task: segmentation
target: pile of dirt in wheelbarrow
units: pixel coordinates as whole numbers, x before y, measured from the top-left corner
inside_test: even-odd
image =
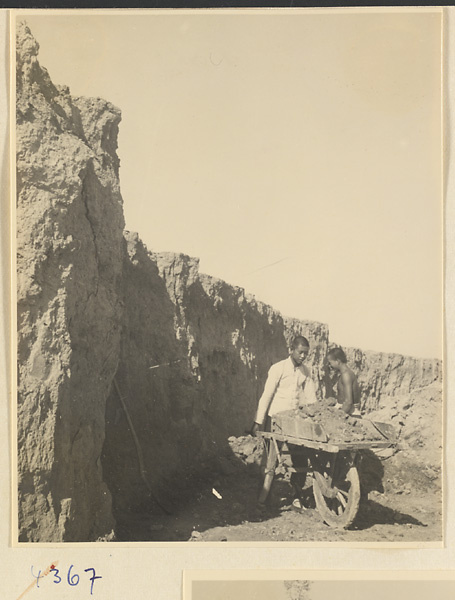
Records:
[[[324,400],[294,410],[284,411],[274,416],[274,430],[278,432],[280,426],[283,433],[317,441],[335,443],[354,443],[376,441],[385,441],[385,437],[381,434],[369,420],[351,416],[340,409],[335,407],[331,401]]]

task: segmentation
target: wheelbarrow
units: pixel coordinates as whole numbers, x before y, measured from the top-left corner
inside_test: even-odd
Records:
[[[331,442],[321,425],[308,419],[280,420],[279,413],[271,419],[271,432],[260,431],[256,434],[264,439],[265,464],[264,481],[259,497],[259,502],[264,504],[269,494],[275,474],[281,474],[289,479],[292,474],[300,471],[312,474],[312,485],[316,508],[326,524],[333,528],[346,529],[352,524],[358,512],[361,495],[361,484],[357,467],[361,450],[376,450],[397,446],[396,434],[393,427],[389,424],[374,422],[363,418],[362,422],[373,430],[378,438],[373,441],[345,442]],[[290,452],[295,457],[302,457],[307,467],[294,467]]]

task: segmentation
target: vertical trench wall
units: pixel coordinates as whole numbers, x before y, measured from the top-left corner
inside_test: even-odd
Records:
[[[18,28],[17,49],[17,243],[18,390],[17,409],[19,541],[57,541],[95,539],[114,528],[110,493],[103,480],[101,458],[105,429],[105,401],[118,363],[122,310],[118,289],[122,266],[121,254],[124,223],[119,185],[116,145],[120,111],[104,100],[72,98],[67,88],[55,86],[37,60],[38,46],[25,24]]]
[[[385,397],[392,396],[410,394],[428,386],[435,382],[442,382],[442,362],[438,360],[417,358],[390,353],[382,353],[351,348],[347,348],[346,353],[349,365],[357,372],[362,394],[362,403],[366,410],[371,411],[379,409],[384,401]]]

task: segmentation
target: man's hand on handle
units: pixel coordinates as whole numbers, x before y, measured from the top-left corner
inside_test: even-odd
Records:
[[[257,433],[261,428],[259,424],[255,422],[254,422],[251,428],[250,433],[253,437],[256,437]]]

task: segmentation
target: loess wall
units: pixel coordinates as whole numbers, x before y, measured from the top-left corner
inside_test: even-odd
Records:
[[[18,396],[17,410],[19,541],[61,541],[93,539],[110,531],[114,525],[110,494],[102,476],[101,455],[105,431],[105,402],[118,361],[122,315],[122,305],[118,290],[122,267],[122,239],[124,223],[118,177],[116,145],[120,111],[104,100],[72,98],[67,88],[55,86],[37,60],[38,46],[25,24],[20,24],[17,40],[17,239]]]
[[[357,373],[362,392],[362,403],[367,410],[371,411],[379,409],[381,404],[385,402],[385,397],[399,395],[408,395],[418,391],[434,383],[442,381],[442,362],[438,360],[417,358],[390,353],[384,353],[368,351],[363,351],[359,349],[347,348],[346,353],[348,362]]]
[[[205,462],[229,452],[227,437],[242,435],[251,424],[270,364],[287,356],[287,344],[296,333],[307,336],[311,346],[309,361],[320,397],[330,392],[330,382],[323,366],[330,339],[327,325],[287,318],[238,288],[199,272],[197,259],[180,254],[150,252],[136,234],[125,232],[116,148],[120,111],[105,100],[72,97],[67,88],[55,86],[37,60],[38,45],[25,24],[19,25],[17,43],[17,219],[18,383],[17,412],[19,541],[90,541],[109,535],[118,516],[150,502],[150,495],[163,506],[181,493],[191,476],[204,469]],[[401,397],[432,384],[440,389],[441,363],[349,349],[350,360],[359,372],[366,407],[381,408],[381,398]]]

